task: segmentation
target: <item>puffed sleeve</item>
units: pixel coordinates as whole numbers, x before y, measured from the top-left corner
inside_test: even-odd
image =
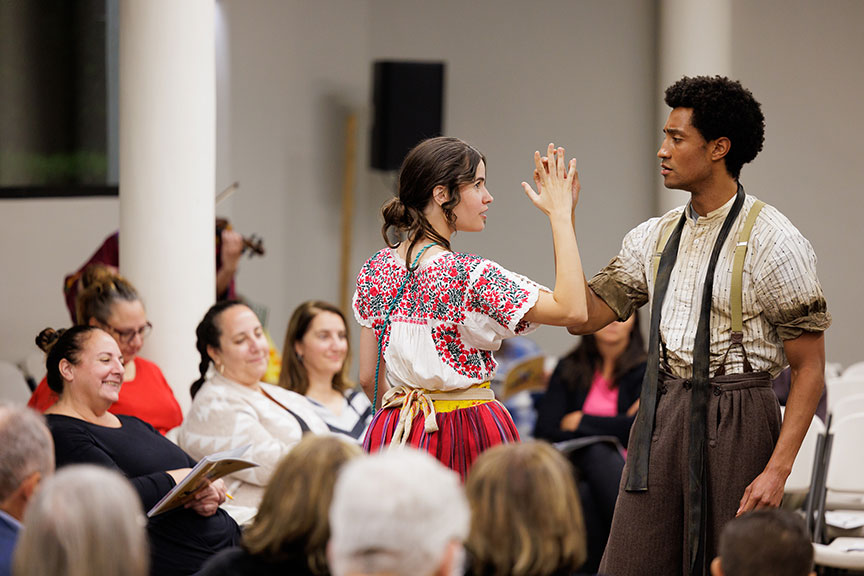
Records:
[[[547,289],[525,277],[509,271],[492,261],[482,260],[470,271],[464,303],[465,320],[461,328],[463,340],[475,348],[489,350],[497,350],[502,339],[535,331],[538,325],[523,321],[523,317],[536,303],[541,289]]]

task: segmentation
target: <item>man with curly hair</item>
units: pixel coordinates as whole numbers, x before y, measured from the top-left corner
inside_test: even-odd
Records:
[[[824,387],[824,333],[831,321],[815,269],[816,259],[809,241],[775,208],[746,193],[740,181],[741,167],[755,158],[764,142],[764,115],[750,91],[726,77],[684,77],[665,91],[670,110],[658,156],[665,187],[690,192],[688,204],[641,224],[626,235],[620,253],[586,285],[589,315],[586,323],[569,328],[573,334],[591,333],[615,320],[624,321],[637,307],[652,302],[648,365],[610,535],[600,572],[609,576],[707,574],[723,526],[735,516],[759,508],[779,506],[784,485]],[[782,428],[778,404],[770,381],[788,364],[792,371],[792,384]]]

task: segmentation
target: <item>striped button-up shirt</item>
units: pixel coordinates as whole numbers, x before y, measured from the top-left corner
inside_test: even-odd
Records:
[[[758,215],[751,234],[743,272],[743,345],[754,371],[769,371],[774,378],[787,364],[782,342],[799,336],[803,331],[817,332],[826,330],[831,321],[822,289],[816,274],[816,256],[808,240],[775,208],[767,204]],[[703,217],[688,217],[682,231],[679,251],[662,308],[660,328],[662,341],[666,344],[668,365],[675,376],[687,378],[692,374],[693,352],[703,287],[712,250],[722,224],[734,201],[734,196],[725,205]],[[667,224],[677,222],[686,207],[679,207],[658,218],[648,220],[627,234],[619,254],[589,282],[590,286],[622,320],[653,297],[652,259],[657,251],[660,235]],[[757,199],[748,195],[719,256],[715,274],[710,330],[710,374],[715,374],[731,344],[731,315],[730,296],[733,256],[739,233],[749,210]],[[734,346],[726,359],[726,374],[743,372],[743,358],[740,347]],[[688,216],[696,214],[688,209]]]

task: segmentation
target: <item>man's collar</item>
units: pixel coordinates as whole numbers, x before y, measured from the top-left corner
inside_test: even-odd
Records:
[[[701,223],[709,222],[724,217],[730,210],[737,196],[737,190],[725,204],[703,216],[698,215],[692,207],[692,200],[687,203],[685,210],[689,220],[691,220],[694,224],[701,220]],[[738,190],[744,190],[739,181],[738,186]]]

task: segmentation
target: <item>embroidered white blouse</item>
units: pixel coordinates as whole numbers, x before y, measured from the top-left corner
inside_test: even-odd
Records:
[[[442,252],[421,263],[408,279],[402,295],[392,312],[382,344],[387,381],[390,385],[445,391],[463,389],[492,379],[497,367],[492,352],[499,348],[503,339],[535,330],[537,326],[523,321],[524,314],[535,305],[542,286],[491,261],[466,253]],[[393,249],[385,248],[367,260],[359,272],[353,302],[355,316],[360,325],[375,330],[376,339],[380,339],[387,313],[407,275],[406,263]]]

